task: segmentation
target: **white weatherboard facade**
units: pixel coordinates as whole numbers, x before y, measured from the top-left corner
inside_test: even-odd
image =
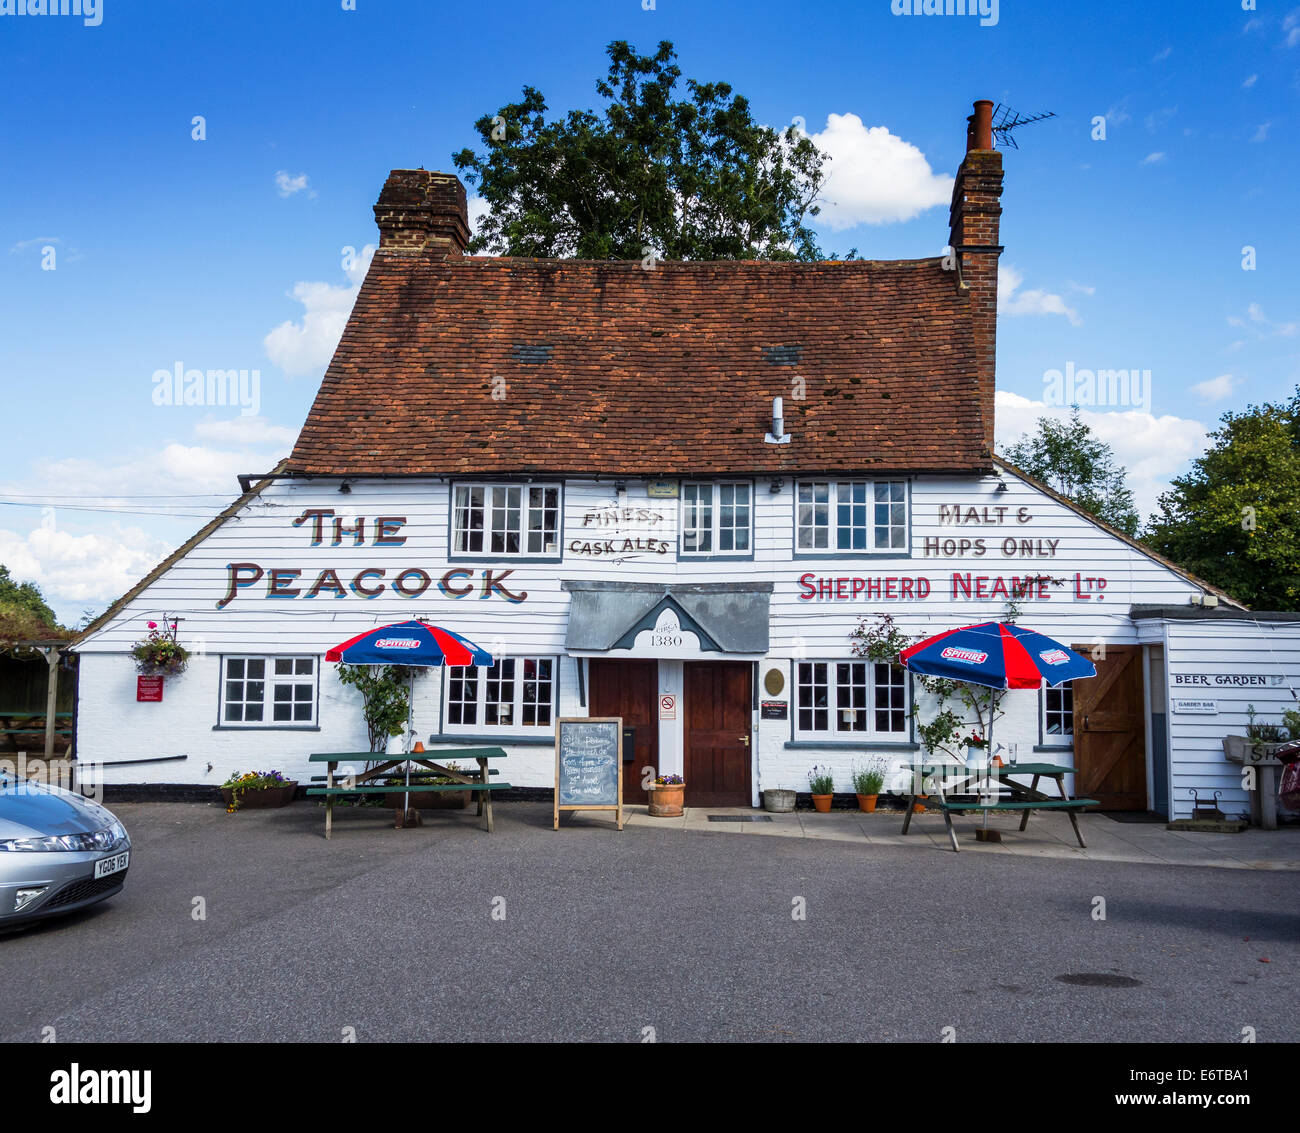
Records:
[[[805,789],[812,764],[831,768],[839,791],[851,791],[851,767],[875,755],[896,762],[916,752],[910,730],[886,737],[797,733],[799,662],[851,660],[850,633],[861,619],[887,611],[910,636],[1003,617],[1012,580],[1043,577],[1021,601],[1021,623],[1067,643],[1160,644],[1170,672],[1232,644],[1227,638],[1175,639],[1129,618],[1131,604],[1188,606],[1203,588],[1015,475],[1004,471],[1000,478],[906,477],[902,545],[881,553],[832,554],[797,550],[795,480],[750,479],[752,551],[740,558],[695,558],[681,554],[682,499],[650,495],[647,481],[563,483],[562,528],[545,558],[468,558],[451,552],[452,486],[443,479],[353,479],[346,494],[333,478],[274,480],[81,640],[78,759],[101,766],[104,783],[219,784],[235,771],[275,768],[304,781],[320,770],[306,762],[310,752],[366,749],[359,694],[339,684],[325,650],[373,627],[415,617],[458,631],[499,657],[553,659],[552,717],[585,715],[591,650],[566,650],[571,593],[562,583],[770,584],[767,651],[720,658],[745,661],[754,668],[750,802],[767,786]],[[510,754],[504,777],[517,786],[548,787],[553,783],[552,727],[521,725],[517,707],[508,725],[452,724],[446,674],[434,669],[416,684],[415,729],[428,748],[499,742]],[[658,658],[660,712],[658,772],[685,770],[683,667],[694,659],[720,659],[670,609],[604,656]],[[302,719],[279,726],[227,722],[232,658],[290,659],[286,683],[299,685]],[[132,644],[145,636],[147,622],[178,618],[180,642],[195,653],[185,674],[165,679],[162,702],[137,702]],[[1009,693],[995,737],[1025,758],[1071,760],[1070,737],[1044,729],[1043,693]],[[1208,739],[1178,720],[1170,744],[1176,813],[1188,812],[1177,788],[1185,782],[1227,780]],[[786,718],[763,718],[762,701],[788,704]],[[785,677],[777,695],[764,682],[774,668]],[[1300,664],[1295,651],[1288,655],[1288,680]]]
[[[1245,735],[1252,707],[1259,722],[1279,722],[1284,711],[1298,707],[1296,695],[1300,690],[1300,621],[1262,614],[1253,617],[1225,619],[1151,616],[1137,619],[1140,640],[1147,648],[1149,696],[1158,713],[1165,706],[1169,750],[1174,753],[1170,786],[1177,816],[1190,816],[1193,789],[1203,801],[1215,802],[1225,814],[1249,814],[1250,802],[1241,767],[1224,759],[1222,736]]]

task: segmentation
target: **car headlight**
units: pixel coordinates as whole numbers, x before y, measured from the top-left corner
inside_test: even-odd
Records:
[[[72,852],[109,851],[126,838],[126,831],[120,822],[114,821],[111,825],[101,830],[90,833],[84,833],[0,840],[0,852]]]

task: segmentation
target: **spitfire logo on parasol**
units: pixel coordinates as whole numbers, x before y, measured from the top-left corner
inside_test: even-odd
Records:
[[[268,599],[375,598],[387,591],[402,598],[418,598],[433,586],[446,598],[463,599],[476,593],[480,599],[499,597],[512,604],[525,602],[528,592],[509,588],[505,582],[515,570],[456,568],[447,569],[439,576],[419,566],[396,568],[390,578],[387,567],[365,566],[359,569],[311,568],[292,566],[265,567],[255,562],[227,563],[226,593],[216,604],[217,610],[227,607],[234,599],[262,582],[261,597]],[[351,524],[334,515],[333,509],[308,509],[292,521],[294,527],[308,526],[312,548],[364,547],[368,545],[377,549],[405,546],[408,537],[400,533],[407,520],[405,516],[355,517]],[[418,642],[393,637],[380,644],[392,648],[416,648]]]
[[[982,665],[988,658],[988,653],[971,649],[951,646],[943,649],[940,655],[944,660],[951,660],[973,665]]]

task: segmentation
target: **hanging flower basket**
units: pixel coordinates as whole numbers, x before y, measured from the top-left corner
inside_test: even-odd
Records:
[[[147,624],[149,631],[147,637],[136,643],[132,648],[138,672],[143,675],[175,676],[185,671],[190,657],[190,652],[180,646],[176,638],[177,622],[161,626],[156,622],[150,620]]]

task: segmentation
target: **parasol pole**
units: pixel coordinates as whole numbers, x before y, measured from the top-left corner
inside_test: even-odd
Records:
[[[410,738],[412,733],[414,670],[412,666],[409,670],[408,685],[408,714],[404,740],[404,745],[406,757],[405,764],[405,782],[406,790],[404,794],[403,817],[405,823],[405,813],[409,810],[409,788],[411,756]]]

